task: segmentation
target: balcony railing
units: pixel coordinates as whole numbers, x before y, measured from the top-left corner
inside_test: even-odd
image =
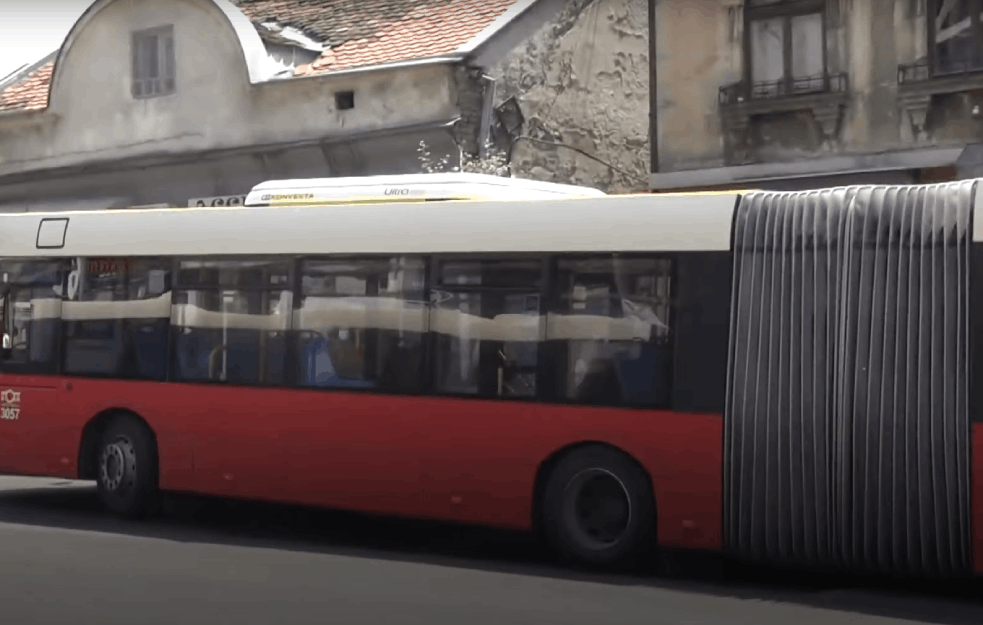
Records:
[[[848,82],[846,73],[833,74],[769,81],[756,82],[749,85],[744,82],[729,85],[719,88],[718,100],[721,105],[734,105],[750,101],[773,100],[798,96],[822,93],[842,93],[847,91]]]
[[[925,82],[934,78],[938,78],[983,73],[983,60],[974,58],[955,59],[937,59],[934,69],[927,59],[922,59],[911,64],[899,65],[897,79],[899,85]]]

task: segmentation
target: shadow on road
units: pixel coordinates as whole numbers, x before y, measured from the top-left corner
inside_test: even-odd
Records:
[[[105,515],[96,499],[94,487],[53,480],[39,480],[39,485],[0,491],[0,522],[112,533],[173,541],[288,550],[410,562],[620,585],[645,586],[753,600],[788,602],[813,607],[948,625],[977,625],[983,622],[983,602],[979,594],[983,581],[949,582],[898,580],[780,570],[724,563],[713,557],[676,554],[670,557],[672,576],[657,575],[656,568],[635,576],[588,574],[559,566],[532,536],[452,525],[390,519],[340,512],[183,496],[168,496],[158,517],[138,522],[125,522]]]

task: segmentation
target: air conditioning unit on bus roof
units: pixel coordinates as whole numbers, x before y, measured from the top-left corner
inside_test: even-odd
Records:
[[[431,174],[388,175],[267,181],[253,187],[246,199],[246,206],[273,206],[354,203],[377,203],[467,200],[521,200],[599,197],[604,196],[603,192],[587,187],[470,173],[439,173]]]

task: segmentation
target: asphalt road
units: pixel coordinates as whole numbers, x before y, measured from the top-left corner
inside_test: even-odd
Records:
[[[0,623],[20,624],[183,625],[326,623],[460,625],[469,624],[724,625],[819,624],[882,625],[908,623],[983,624],[983,585],[934,585],[782,573],[743,568],[725,575],[687,559],[681,576],[668,580],[651,575],[628,577],[581,574],[558,566],[525,537],[451,527],[363,518],[351,515],[222,502],[175,501],[162,519],[124,524],[100,513],[91,485],[52,480],[0,477]]]

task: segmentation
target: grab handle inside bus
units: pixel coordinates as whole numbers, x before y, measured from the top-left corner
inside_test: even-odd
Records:
[[[208,376],[209,380],[213,380],[220,379],[221,381],[225,381],[225,372],[223,367],[221,371],[218,371],[218,365],[223,363],[218,360],[220,356],[227,352],[228,348],[226,345],[219,345],[211,350],[208,357]],[[221,376],[217,375],[222,372]]]
[[[2,344],[0,344],[0,357],[7,359],[10,355],[12,348],[12,316],[10,313],[10,308],[11,292],[8,290],[3,296],[0,305],[0,327],[2,327]]]

